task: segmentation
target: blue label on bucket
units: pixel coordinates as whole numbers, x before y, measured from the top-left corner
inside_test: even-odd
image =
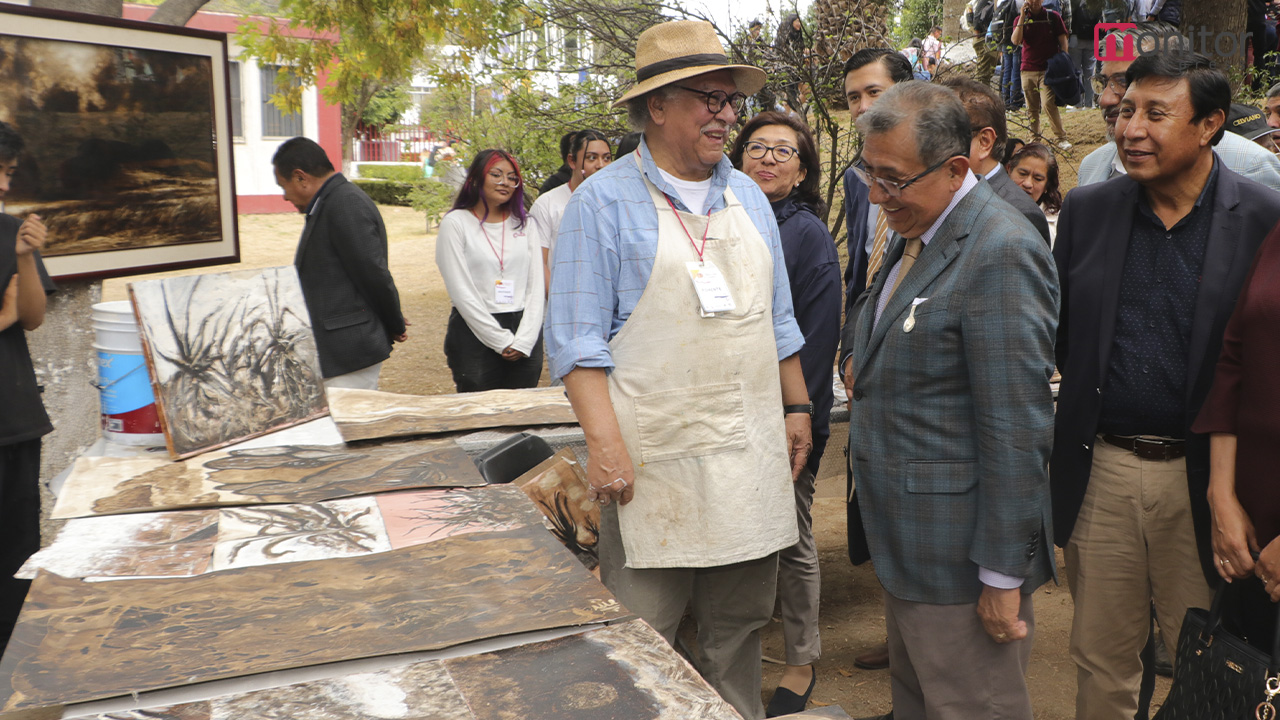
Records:
[[[154,396],[143,356],[135,354],[121,354],[98,351],[98,372],[103,414],[116,415],[130,412],[154,403]]]

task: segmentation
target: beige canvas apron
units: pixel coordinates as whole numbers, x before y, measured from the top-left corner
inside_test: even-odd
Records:
[[[635,469],[635,498],[618,511],[628,568],[709,567],[756,559],[794,544],[798,539],[784,422],[772,312],[773,262],[768,246],[733,193],[725,188],[726,208],[709,217],[674,211],[661,191],[645,178],[658,213],[658,244],[651,276],[637,306],[610,344],[616,367],[609,377],[610,398]],[[685,262],[700,260],[689,236],[700,240],[710,221],[703,258],[717,266],[725,276],[737,309],[711,318],[700,317],[700,305]]]

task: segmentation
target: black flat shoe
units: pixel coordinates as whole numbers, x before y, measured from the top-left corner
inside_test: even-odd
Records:
[[[799,713],[804,711],[816,684],[816,669],[811,669],[812,675],[810,684],[803,695],[799,695],[784,687],[777,687],[766,709],[766,719]]]

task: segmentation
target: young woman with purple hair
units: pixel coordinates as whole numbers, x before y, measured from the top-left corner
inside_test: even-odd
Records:
[[[526,217],[523,180],[516,159],[501,149],[485,149],[472,162],[451,211],[443,217],[437,238],[436,261],[453,306],[443,347],[458,392],[472,392],[495,389],[536,387],[540,378],[543,354],[541,332],[545,298],[539,238]]]

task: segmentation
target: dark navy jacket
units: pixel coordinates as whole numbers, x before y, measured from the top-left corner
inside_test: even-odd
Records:
[[[834,242],[826,226],[808,205],[795,199],[793,195],[772,205],[779,227],[785,263],[790,281],[795,317],[806,342],[799,354],[803,373],[814,410],[812,427],[813,448],[808,461],[808,469],[816,474],[830,433],[830,414],[834,402],[833,367],[840,336],[841,306],[841,286],[839,261]]]

